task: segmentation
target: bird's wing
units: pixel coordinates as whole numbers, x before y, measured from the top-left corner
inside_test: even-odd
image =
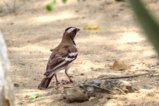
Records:
[[[70,63],[74,60],[75,60],[78,54],[77,51],[77,49],[75,48],[64,46],[66,47],[61,47],[61,49],[56,50],[52,51],[52,53],[50,57],[47,65],[46,72],[43,74],[46,75],[47,77],[51,77],[56,71],[56,70],[60,69],[64,67]]]

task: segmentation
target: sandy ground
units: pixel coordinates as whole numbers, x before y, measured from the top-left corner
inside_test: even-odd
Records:
[[[90,78],[95,78],[101,75],[121,75],[143,73],[149,71],[158,71],[159,63],[156,58],[157,57],[152,47],[145,38],[144,35],[137,24],[131,10],[130,10],[128,5],[124,2],[115,2],[112,0],[77,0],[79,1],[71,0],[66,4],[58,2],[57,6],[53,12],[46,12],[45,7],[49,0],[17,0],[16,6],[17,8],[16,15],[12,14],[7,14],[7,8],[0,8],[2,10],[0,20],[0,28],[5,36],[8,47],[8,51],[11,63],[11,69],[10,74],[14,83],[18,84],[20,87],[15,87],[16,103],[20,106],[87,106],[88,105],[102,106],[158,106],[159,104],[158,100],[159,96],[159,84],[158,82],[159,78],[155,77],[150,78],[142,77],[135,80],[134,81],[139,89],[139,92],[131,93],[124,95],[115,95],[114,98],[108,101],[103,99],[98,101],[93,101],[81,103],[75,103],[71,104],[57,99],[59,93],[52,93],[52,89],[44,90],[42,91],[37,89],[37,86],[40,82],[43,76],[48,58],[50,54],[50,49],[56,47],[59,42],[60,42],[64,29],[69,26],[75,26],[80,28],[81,30],[76,39],[77,45],[79,49],[79,54],[78,58],[74,63],[72,67],[68,72],[75,77],[72,79],[77,82]],[[132,67],[124,71],[116,71],[109,68],[113,64],[114,60],[121,60]],[[145,0],[150,5],[148,5],[157,17],[159,16],[159,2],[154,0]],[[97,30],[84,30],[83,28],[89,25],[97,25],[101,27]],[[42,95],[38,99],[31,100],[27,97],[35,93]],[[58,75],[60,80],[67,78],[62,70]],[[55,87],[54,83],[50,84]]]

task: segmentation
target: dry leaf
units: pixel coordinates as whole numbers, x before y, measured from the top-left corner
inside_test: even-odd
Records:
[[[99,30],[100,28],[100,26],[96,25],[92,26],[88,26],[84,27],[84,30]]]
[[[126,64],[122,61],[115,60],[112,67],[113,70],[121,71],[126,70],[130,68],[130,66]]]

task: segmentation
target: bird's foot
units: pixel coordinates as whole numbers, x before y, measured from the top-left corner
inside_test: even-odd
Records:
[[[54,82],[56,81],[52,82],[57,85],[58,85],[62,83],[58,81]]]
[[[61,83],[58,81],[56,81],[56,85],[59,85]]]
[[[67,80],[63,80],[60,82],[64,85],[69,84],[74,82],[72,80],[68,81]]]
[[[71,75],[67,76],[70,78],[73,78],[73,76]]]
[[[69,83],[73,83],[73,79],[72,81],[70,78]]]

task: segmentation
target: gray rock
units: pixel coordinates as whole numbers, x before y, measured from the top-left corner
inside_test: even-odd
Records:
[[[74,87],[72,88],[68,88],[64,89],[64,100],[65,98],[67,102],[83,102],[88,100],[89,98],[86,92],[85,94],[84,91],[79,87]]]

